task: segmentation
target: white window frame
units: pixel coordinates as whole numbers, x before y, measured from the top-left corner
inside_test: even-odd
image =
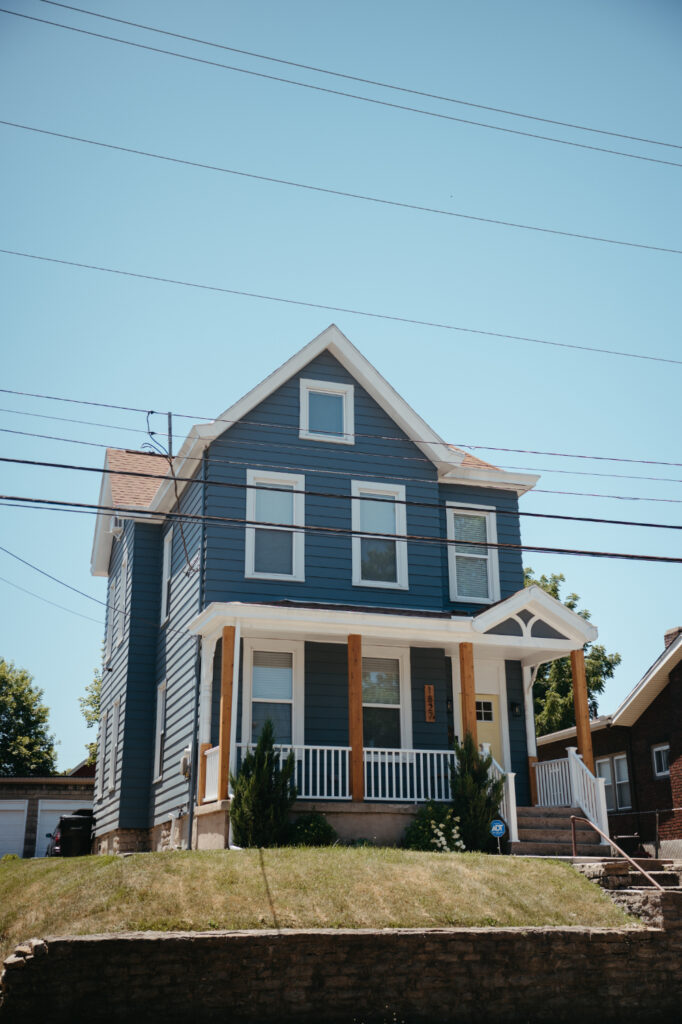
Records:
[[[292,654],[292,746],[304,746],[304,702],[305,698],[304,675],[304,641],[298,641],[243,639],[243,682],[241,735],[243,745],[252,746],[253,656],[255,651],[282,653]]]
[[[355,444],[354,423],[354,388],[353,384],[347,384],[300,378],[300,404],[299,439],[330,443],[351,445]],[[343,431],[341,435],[311,432],[309,428],[309,393],[319,393],[343,396]]]
[[[108,581],[107,596],[107,602],[105,620],[105,639],[104,662],[106,664],[110,661],[113,648],[114,610],[115,600],[115,581],[110,577]]]
[[[362,644],[362,660],[374,658],[399,660],[400,708],[400,750],[411,750],[413,742],[411,683],[410,649],[387,646],[370,646]],[[383,704],[367,703],[363,699],[361,707],[371,707],[390,708],[396,706]]]
[[[163,764],[165,749],[166,727],[166,695],[167,685],[165,680],[157,686],[156,713],[155,738],[154,751],[154,783],[159,782],[163,776]]]
[[[108,762],[108,789],[110,793],[114,791],[116,787],[116,772],[119,741],[120,717],[120,698],[117,698],[114,702],[113,708],[110,747]]]
[[[408,548],[406,540],[397,540],[389,535],[385,535],[396,542],[396,582],[367,580],[362,578],[361,541],[365,536],[380,539],[380,534],[361,534],[361,516],[362,498],[394,499],[396,529],[395,536],[406,535],[406,493],[404,485],[380,483],[354,480],[351,483],[352,505],[352,585],[375,588],[409,590],[408,563]]]
[[[595,774],[598,775],[597,768],[598,764],[609,763],[611,785],[614,804],[613,810],[609,810],[609,813],[632,810],[633,806],[632,801],[632,782],[630,775],[627,756],[624,752],[620,752],[595,758]],[[626,765],[627,782],[630,792],[630,804],[622,804],[619,799],[618,788],[619,782],[616,775],[616,761],[624,760]]]
[[[263,523],[261,528],[292,533],[292,574],[286,574],[255,572],[255,535],[260,526],[246,526],[245,537],[245,579],[283,580],[297,582],[305,582],[305,540],[303,528],[305,524],[305,475],[247,469],[246,518],[249,523],[256,523],[256,499],[258,486],[285,486],[293,490],[293,524],[289,526],[279,526],[275,524]]]
[[[97,753],[97,762],[96,795],[99,800],[103,799],[104,791],[104,782],[106,753],[107,731],[107,724],[108,712],[104,711],[100,717],[100,724]]]
[[[651,750],[652,758],[652,765],[654,777],[662,779],[670,777],[670,742],[657,744],[652,746]],[[667,750],[668,752],[668,770],[660,772],[658,771],[656,763],[656,751]]]
[[[162,577],[160,620],[161,625],[165,624],[168,620],[170,614],[172,571],[172,557],[173,527],[171,527],[165,536],[163,542]]]
[[[124,553],[118,575],[117,575],[115,591],[114,622],[114,635],[113,642],[115,647],[119,646],[123,640],[125,629],[126,606],[127,592],[128,556],[127,549]]]
[[[489,596],[485,598],[471,597],[457,593],[457,584],[455,529],[455,515],[469,515],[479,517],[483,514],[486,520],[486,539],[488,544],[497,544],[496,511],[495,506],[478,505],[469,503],[448,501],[446,505],[447,537],[448,543],[449,592],[451,601],[479,604],[492,604],[500,599],[499,564],[497,547],[488,548],[486,554],[481,547],[481,555],[472,557],[486,557],[488,565],[488,584]]]

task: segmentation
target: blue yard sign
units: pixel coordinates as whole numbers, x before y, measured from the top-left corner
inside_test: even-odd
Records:
[[[505,835],[506,827],[503,821],[498,819],[492,821],[490,828],[491,835],[496,838],[501,838]]]

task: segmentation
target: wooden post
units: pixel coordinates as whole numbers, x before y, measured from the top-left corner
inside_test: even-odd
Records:
[[[349,719],[350,773],[350,784],[352,801],[364,801],[363,717],[362,686],[362,641],[360,635],[348,635],[348,697]]]
[[[218,790],[218,800],[226,800],[228,795],[230,752],[230,744],[232,709],[232,695],[235,641],[235,626],[225,626],[222,632],[220,714],[219,739]]]
[[[197,802],[199,806],[203,804],[205,800],[206,774],[206,761],[205,752],[211,748],[211,743],[205,742],[199,745],[199,766]]]
[[[462,721],[462,725],[464,736],[469,731],[472,735],[474,743],[478,747],[475,693],[475,684],[473,650],[473,643],[459,643],[460,676]]]
[[[582,755],[584,765],[594,774],[594,761],[589,716],[589,712],[585,666],[583,649],[570,651],[574,704],[577,732],[577,739],[578,753]]]
[[[534,767],[538,760],[537,756],[529,756],[528,761],[529,781],[531,802],[531,806],[537,806],[538,802],[537,785],[537,781],[535,767]]]

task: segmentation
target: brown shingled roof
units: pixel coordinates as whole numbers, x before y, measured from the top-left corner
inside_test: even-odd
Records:
[[[456,447],[453,445],[449,445],[450,449],[456,452],[463,453],[464,457],[462,463],[463,467],[476,467],[497,470],[499,467],[480,459],[472,454]]]
[[[117,475],[117,471],[159,474],[165,474],[168,468],[167,461],[163,456],[136,451],[107,448],[108,467],[113,471],[110,476],[112,499],[112,504],[116,507],[125,507],[148,508],[162,481],[146,477]]]

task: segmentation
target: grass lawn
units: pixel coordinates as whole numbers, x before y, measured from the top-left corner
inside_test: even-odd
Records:
[[[394,849],[335,847],[135,854],[127,857],[97,856],[70,859],[14,860],[0,862],[0,955],[5,956],[19,942],[30,937],[140,930],[189,930],[283,928],[381,928],[412,927],[572,925],[616,927],[634,923],[593,884],[562,862],[473,854],[418,853]]]

